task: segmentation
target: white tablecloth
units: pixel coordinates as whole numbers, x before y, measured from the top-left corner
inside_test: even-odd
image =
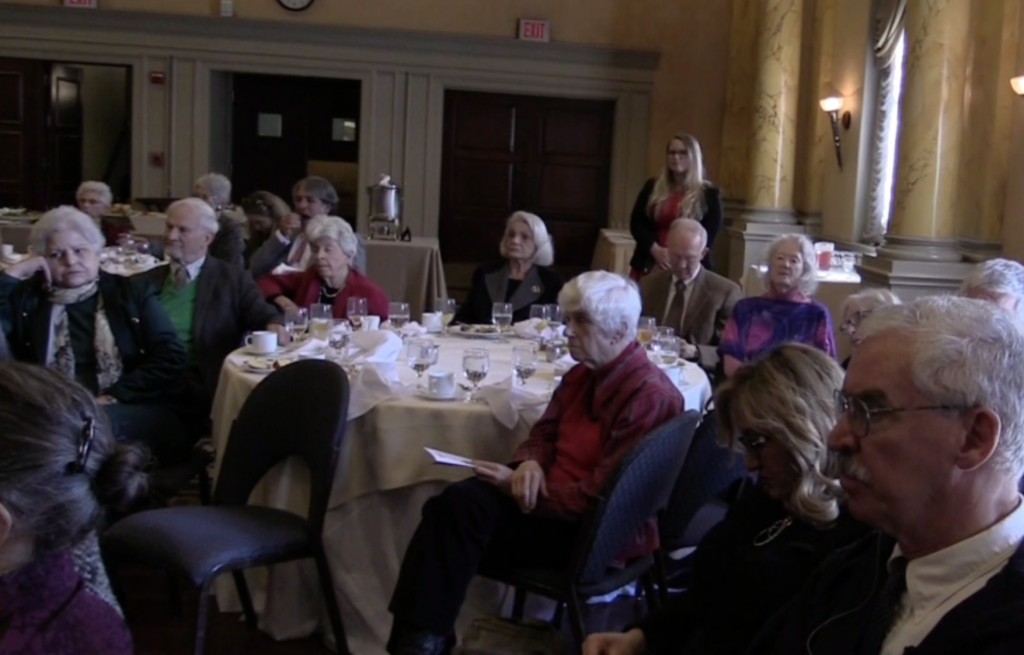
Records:
[[[417,525],[423,504],[450,482],[467,478],[469,470],[433,465],[423,448],[427,446],[479,459],[507,462],[540,413],[526,410],[515,428],[504,427],[487,405],[429,401],[408,395],[387,401],[350,422],[342,449],[324,533],[325,545],[351,648],[354,653],[382,653],[392,620],[386,609],[404,552]],[[312,563],[306,562],[274,566],[267,576],[250,574],[262,629],[279,639],[303,637],[326,624]],[[213,441],[219,454],[223,451],[233,422],[250,391],[263,378],[227,362],[222,370],[213,408]],[[252,503],[285,508],[304,515],[308,502],[308,475],[303,465],[291,460],[269,473],[250,499]],[[498,383],[511,376],[511,350],[520,340],[505,344],[447,337],[436,339],[440,346],[439,362],[432,370],[448,370],[460,375],[462,349],[469,347],[487,347],[492,355],[490,373],[484,384]],[[688,408],[702,407],[712,392],[707,377],[698,366],[687,365],[679,380]],[[460,627],[480,612],[496,612],[497,587],[478,580],[459,622]],[[526,389],[542,395],[552,388],[553,366],[542,361],[536,376],[529,381]],[[230,578],[223,578],[217,588],[218,601],[223,609],[238,608]],[[416,375],[402,363],[397,366],[401,381],[412,385]]]

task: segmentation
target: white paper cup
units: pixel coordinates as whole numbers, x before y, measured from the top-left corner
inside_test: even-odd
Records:
[[[272,331],[256,331],[246,337],[245,342],[251,353],[263,355],[271,353],[277,349],[278,345],[277,333]]]

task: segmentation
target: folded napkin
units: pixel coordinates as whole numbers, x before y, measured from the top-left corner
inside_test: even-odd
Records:
[[[272,275],[282,275],[290,273],[299,273],[304,272],[303,269],[297,267],[291,266],[286,263],[281,263],[274,268],[271,272]]]
[[[422,336],[427,333],[427,329],[414,321],[410,321],[403,326],[398,332],[403,338],[412,338]],[[395,331],[390,321],[386,321],[381,327],[383,329],[387,329]]]
[[[352,420],[368,412],[379,404],[408,395],[408,391],[399,379],[397,365],[393,363],[368,363],[362,366],[347,367],[350,380],[350,396],[348,412],[348,419]]]
[[[564,326],[560,324],[554,325],[547,321],[537,318],[531,318],[526,320],[518,322],[513,326],[516,336],[525,339],[534,339],[549,340],[557,337],[561,337],[564,331]]]
[[[356,350],[346,359],[350,363],[394,363],[398,361],[402,348],[402,339],[392,331],[375,330],[377,331],[354,331],[351,336],[350,347]]]
[[[531,427],[542,415],[551,397],[548,381],[531,378],[525,386],[515,386],[513,375],[491,385],[482,386],[479,391],[479,397],[485,401],[498,421],[510,429],[514,428],[521,417]]]
[[[553,362],[555,376],[563,376],[570,370],[577,365],[577,361],[573,359],[571,355],[567,354]]]

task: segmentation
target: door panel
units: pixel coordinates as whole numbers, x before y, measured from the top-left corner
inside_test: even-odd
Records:
[[[0,151],[3,155],[0,159],[0,206],[39,208],[44,208],[43,149],[45,93],[45,66],[41,61],[0,58]]]
[[[75,203],[75,192],[82,179],[82,159],[83,125],[82,92],[83,71],[79,68],[62,64],[50,64],[50,96],[47,165],[48,177],[47,206]]]

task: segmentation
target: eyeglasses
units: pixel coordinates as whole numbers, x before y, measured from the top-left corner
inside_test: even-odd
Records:
[[[689,155],[689,150],[668,150],[666,154],[670,157],[684,157]]]
[[[861,399],[847,394],[838,389],[835,393],[835,405],[836,419],[847,418],[851,432],[856,438],[864,438],[870,433],[872,416],[915,411],[964,411],[972,407],[964,405],[933,405],[917,407],[889,407],[871,408]]]
[[[761,448],[766,444],[769,439],[767,435],[761,433],[744,431],[739,435],[738,440],[745,449],[753,454],[758,454]]]

